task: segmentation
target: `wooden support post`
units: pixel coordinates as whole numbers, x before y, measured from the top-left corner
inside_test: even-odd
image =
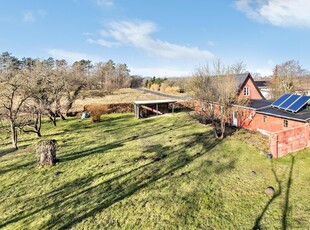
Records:
[[[156,108],[157,112],[156,114],[158,117],[158,104],[156,104]]]

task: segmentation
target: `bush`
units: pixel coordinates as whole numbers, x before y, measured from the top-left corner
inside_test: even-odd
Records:
[[[100,120],[101,115],[107,113],[109,109],[107,104],[94,104],[90,105],[85,105],[84,107],[84,111],[86,111],[90,113],[90,118],[92,122],[99,122]]]
[[[157,91],[161,90],[160,89],[160,85],[158,84],[153,84],[150,86],[150,90]]]
[[[191,101],[179,101],[175,103],[174,102],[174,107],[175,111],[188,110],[194,110],[195,107],[193,102]],[[168,105],[171,106],[172,108],[172,105]]]
[[[90,113],[90,117],[92,122],[100,122],[100,119],[101,115],[105,114],[114,113],[121,113],[132,112],[132,103],[120,103],[118,104],[97,104],[85,105],[84,107],[84,111],[86,111]]]
[[[167,93],[179,93],[180,91],[180,87],[178,86],[170,86],[166,87],[164,92]]]

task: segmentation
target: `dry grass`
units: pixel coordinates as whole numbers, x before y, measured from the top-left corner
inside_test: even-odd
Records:
[[[83,109],[85,105],[96,104],[103,104],[124,103],[131,103],[136,100],[153,100],[170,99],[168,98],[147,93],[146,93],[132,89],[127,88],[125,89],[121,89],[116,91],[112,94],[110,95],[100,96],[92,96],[92,93],[88,91],[82,93],[82,95],[80,99],[76,100],[73,106],[72,111],[83,111]],[[96,95],[101,95],[95,92],[97,91],[94,91]]]

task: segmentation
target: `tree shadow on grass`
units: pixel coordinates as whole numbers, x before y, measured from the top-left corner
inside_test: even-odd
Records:
[[[58,158],[59,162],[63,162],[67,161],[76,160],[80,158],[86,157],[95,154],[104,153],[107,151],[109,151],[116,148],[122,147],[124,145],[121,143],[110,143],[108,144],[102,145],[97,147],[81,151],[70,153],[72,154],[67,154],[62,156]]]
[[[29,169],[29,166],[33,166],[37,163],[34,161],[29,161],[29,162],[21,164],[17,164],[19,163],[12,165],[6,166],[5,168],[0,170],[0,174],[2,174],[12,171],[16,170],[25,169],[25,168]]]
[[[289,173],[289,177],[287,181],[286,188],[285,201],[282,216],[282,227],[283,229],[287,229],[288,225],[288,214],[291,213],[292,208],[289,204],[290,189],[291,189],[292,182],[293,170],[295,162],[295,158],[292,154],[291,157],[291,164]]]
[[[5,166],[0,168],[0,174],[3,174],[12,171],[27,168],[28,170],[29,166],[31,166],[35,165],[35,160],[31,160],[25,163],[23,163],[25,160],[21,158],[21,159],[16,162],[15,160],[14,163],[6,165]],[[0,158],[5,156],[6,155],[13,153],[15,154],[15,152],[18,153],[14,148],[10,148],[10,149],[0,151]],[[23,144],[25,145],[21,145],[18,150],[25,150],[29,145],[27,144]],[[2,159],[1,161],[3,162]]]
[[[13,148],[8,148],[10,149],[0,150],[0,158],[15,151],[17,150]]]
[[[155,130],[151,133],[147,132],[146,134],[142,133],[137,135],[134,133],[129,136],[129,137],[121,139],[121,138],[117,141],[98,146],[93,148],[75,152],[59,157],[59,161],[62,162],[73,160],[89,156],[89,155],[101,153],[112,150],[113,149],[122,147],[127,142],[133,141],[140,140],[154,136],[156,136],[167,132],[166,127],[165,128],[161,127],[158,127],[158,130]],[[187,125],[179,125],[181,126],[174,127],[174,129],[173,130],[182,128],[183,127]],[[125,132],[123,129],[123,132],[127,134],[127,130],[125,128]],[[121,134],[117,136],[122,136]]]
[[[281,179],[279,179],[279,178],[274,167],[273,160],[272,158],[271,161],[271,169],[277,183],[278,189],[266,204],[260,215],[256,218],[255,223],[252,229],[257,230],[261,229],[261,221],[263,218],[265,213],[274,200],[281,195],[283,189],[283,185],[282,187],[284,176],[285,178],[286,170],[283,175]],[[291,155],[291,163],[289,171],[289,174],[286,186],[286,190],[283,210],[282,215],[282,229],[287,229],[288,225],[288,221],[287,221],[289,210],[290,212],[291,207],[289,207],[289,198],[292,181],[293,170],[295,162],[295,157]]]
[[[121,169],[117,169],[118,175],[112,177],[98,183],[92,183],[93,181],[102,179],[102,175],[97,174],[93,176],[75,180],[63,185],[47,194],[47,197],[41,197],[47,199],[40,204],[48,204],[34,207],[30,210],[25,210],[7,218],[6,221],[2,221],[0,227],[5,227],[10,224],[20,221],[30,221],[34,218],[39,218],[37,215],[44,210],[48,210],[51,215],[50,219],[39,227],[47,229],[55,228],[60,229],[67,229],[89,217],[93,216],[114,204],[122,200],[127,198],[161,179],[166,177],[172,174],[176,171],[183,168],[195,160],[206,154],[218,144],[218,142],[208,140],[204,140],[205,152],[197,154],[188,154],[185,147],[196,138],[194,134],[194,138],[182,143],[180,148],[176,149],[172,147],[159,144],[155,146],[145,146],[143,152],[149,157],[138,163],[134,169],[130,169],[124,164]],[[220,173],[225,169],[226,165],[219,165],[218,168],[223,167],[223,170],[219,170]],[[197,135],[201,138],[200,134]]]

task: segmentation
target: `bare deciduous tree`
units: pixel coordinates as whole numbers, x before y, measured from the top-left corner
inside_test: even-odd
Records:
[[[236,103],[237,99],[238,85],[233,75],[230,67],[225,67],[219,59],[213,65],[213,70],[211,71],[208,65],[203,67],[198,68],[189,82],[189,91],[192,96],[199,101],[204,104],[205,107],[208,105],[208,108],[203,109],[208,112],[204,113],[211,122],[213,126],[216,139],[217,138],[223,138],[225,133],[225,126],[227,119],[231,117],[233,112],[235,109],[231,104]],[[218,125],[220,130],[220,136],[218,133]]]
[[[1,87],[0,96],[0,108],[2,117],[6,119],[8,123],[10,128],[9,130],[11,134],[12,147],[16,149],[18,148],[17,142],[18,143],[17,129],[20,127],[19,117],[22,107],[27,99],[31,96],[31,92],[27,86],[28,79],[16,70],[12,69],[8,69],[4,70],[1,70],[0,77],[0,89]]]
[[[271,88],[271,93],[272,99],[275,99],[285,93],[293,93],[295,92],[295,88],[297,77],[298,77],[302,76],[305,72],[305,71],[301,66],[298,61],[294,60],[291,60],[275,66],[273,77],[270,84]]]

